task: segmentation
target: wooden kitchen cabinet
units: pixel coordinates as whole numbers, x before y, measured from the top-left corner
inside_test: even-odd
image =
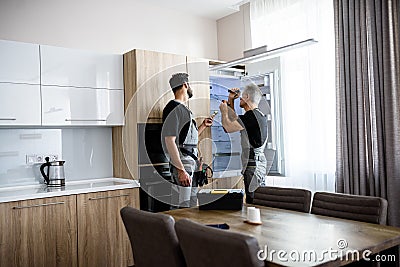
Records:
[[[163,109],[168,102],[174,98],[172,91],[169,84],[169,80],[172,74],[178,72],[186,72],[186,56],[155,52],[136,49],[124,54],[124,80],[125,114],[125,127],[113,127],[113,172],[115,177],[119,177],[131,179],[134,177],[138,180],[138,138],[145,138],[142,136],[138,136],[138,123],[142,123],[153,122],[157,123],[161,122]]]
[[[204,119],[210,116],[210,86],[209,79],[208,60],[188,57],[187,60],[187,72],[189,75],[190,86],[192,87],[193,91],[193,96],[188,102],[188,106],[196,120],[198,126],[202,123]],[[201,153],[200,157],[203,157],[203,161],[212,167],[212,149],[211,128],[206,128],[202,133],[199,138],[199,150]]]
[[[62,197],[57,197],[29,200],[4,203],[0,203],[0,208],[1,212],[0,221],[1,232],[0,237],[0,266],[11,266],[15,267],[22,266],[39,267],[78,266],[77,257],[77,232],[76,209],[76,196],[64,196]]]
[[[133,264],[131,245],[120,215],[120,209],[128,205],[139,209],[139,188],[118,190],[77,195],[78,238],[79,250],[78,248],[79,267],[101,266],[125,267]]]
[[[124,54],[124,70],[125,92],[125,107],[127,110],[127,105],[132,101],[130,109],[134,109],[137,114],[137,122],[141,123],[145,123],[151,120],[162,119],[162,111],[166,104],[173,98],[173,94],[169,84],[169,79],[174,73],[187,71],[186,64],[186,56],[140,50],[136,49]]]
[[[194,91],[194,96],[188,104],[198,122],[201,123],[204,118],[210,115],[209,112],[210,108],[208,75],[208,61],[203,59],[197,59],[183,56],[136,49],[124,54],[124,79],[125,101],[125,117],[126,119],[124,127],[113,127],[113,156],[114,176],[126,178],[139,178],[138,147],[138,140],[145,137],[138,135],[138,124],[143,123],[160,123],[162,120],[162,111],[166,105],[174,96],[169,84],[169,80],[172,74],[179,72],[187,72]],[[208,128],[202,135],[200,145],[206,163],[211,163],[211,148],[210,131]]]
[[[187,72],[189,75],[190,86],[192,87],[193,91],[193,97],[188,101],[188,105],[190,109],[196,118],[204,119],[206,117],[210,116],[210,84],[209,79],[208,60],[188,57],[187,60]]]
[[[133,265],[131,246],[119,212],[122,207],[129,205],[139,209],[139,187],[130,189],[115,190],[100,192],[48,198],[0,203],[0,266],[28,267],[80,267],[103,266],[124,267]]]

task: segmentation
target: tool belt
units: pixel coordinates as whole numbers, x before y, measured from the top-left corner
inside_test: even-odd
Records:
[[[196,164],[196,170],[193,174],[193,179],[192,186],[196,187],[197,186],[202,186],[206,184],[208,184],[208,179],[213,177],[213,172],[212,168],[205,163],[202,162],[202,158],[199,159],[193,152],[189,150],[189,146],[180,146],[179,149],[180,150],[182,154],[187,155],[191,157],[195,160]],[[193,150],[194,146],[192,146]]]

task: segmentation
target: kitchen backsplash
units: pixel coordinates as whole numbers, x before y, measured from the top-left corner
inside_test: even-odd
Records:
[[[43,179],[39,171],[40,163],[27,163],[27,154],[32,158],[49,155],[57,155],[59,159],[65,160],[65,171],[66,181],[94,178],[112,177],[113,172],[112,167],[112,129],[108,127],[101,127],[91,128],[48,129],[0,129],[0,187],[19,185],[26,185],[43,183]]]

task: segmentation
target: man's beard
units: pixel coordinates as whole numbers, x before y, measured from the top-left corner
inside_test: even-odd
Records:
[[[188,88],[187,91],[188,98],[192,98],[193,94],[193,92],[191,88]]]

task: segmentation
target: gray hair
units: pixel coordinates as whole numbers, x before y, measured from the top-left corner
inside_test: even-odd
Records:
[[[245,94],[247,94],[248,95],[251,102],[257,105],[259,105],[259,101],[260,102],[262,97],[262,93],[258,86],[256,84],[252,83],[250,84],[245,86],[244,91],[243,89],[242,95]]]

